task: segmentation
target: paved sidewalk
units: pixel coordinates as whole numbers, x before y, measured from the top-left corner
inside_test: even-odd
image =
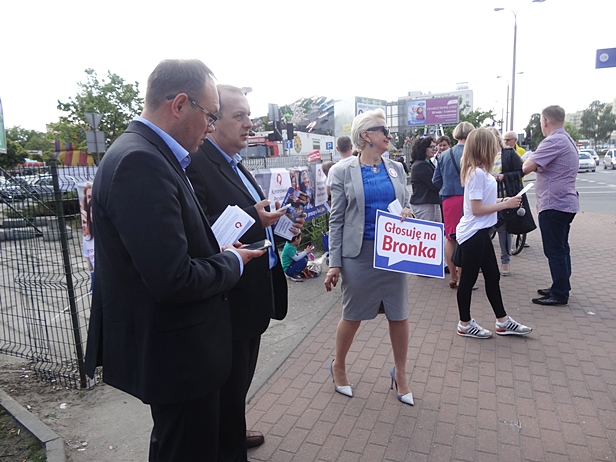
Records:
[[[544,307],[532,304],[536,289],[549,286],[549,270],[542,252],[539,229],[527,236],[531,247],[512,259],[511,275],[500,279],[505,306],[512,317],[534,328],[532,335],[522,338],[510,336],[481,340],[458,337],[455,332],[458,315],[454,290],[449,289],[447,281],[410,276],[409,293],[411,304],[408,379],[416,402],[414,408],[398,402],[390,386],[389,371],[393,364],[386,320],[382,316],[361,325],[346,363],[355,396],[350,399],[334,392],[328,366],[334,354],[335,330],[341,312],[340,301],[318,324],[257,393],[247,407],[249,428],[265,432],[266,444],[248,453],[252,461],[496,461],[530,460],[535,461],[616,461],[616,285],[609,270],[614,263],[615,216],[579,213],[574,220],[570,239],[573,269],[572,292],[568,307]],[[484,292],[483,280],[480,274],[478,291],[473,294],[472,314],[480,324],[493,331],[494,317]]]

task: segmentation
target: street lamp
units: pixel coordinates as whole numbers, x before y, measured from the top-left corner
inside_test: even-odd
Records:
[[[509,94],[510,82],[511,81],[507,80],[507,94],[506,105],[507,109],[506,110],[506,115],[505,130],[509,124]],[[512,95],[512,117],[513,115],[513,93]],[[518,72],[515,74],[519,75],[524,73],[524,71],[520,71],[522,72]],[[513,131],[513,121],[509,130]],[[498,76],[495,78],[503,78],[503,76]]]
[[[513,52],[512,79],[511,80],[511,111],[510,126],[510,130],[513,131],[514,121],[515,92],[516,60],[517,34],[517,11],[509,9],[508,10],[512,12],[514,16],[514,29]],[[498,8],[494,8],[494,11],[497,12],[505,10],[505,8],[500,7]],[[532,0],[532,3],[541,3],[546,0]]]

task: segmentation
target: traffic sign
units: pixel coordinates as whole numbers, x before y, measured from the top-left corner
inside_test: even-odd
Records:
[[[326,150],[333,150],[333,142],[326,142]]]
[[[286,145],[287,149],[292,149],[293,147],[293,141],[292,139],[290,140],[286,140]]]
[[[610,49],[598,49],[596,56],[596,68],[603,68],[616,67],[616,48],[612,48]]]

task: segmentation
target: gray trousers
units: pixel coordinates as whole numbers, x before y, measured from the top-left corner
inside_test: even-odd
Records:
[[[510,264],[510,259],[512,240],[512,235],[506,232],[506,224],[504,221],[497,229],[501,253],[500,256],[502,264]]]

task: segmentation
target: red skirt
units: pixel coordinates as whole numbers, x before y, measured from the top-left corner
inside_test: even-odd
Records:
[[[456,228],[463,214],[463,208],[464,196],[452,196],[442,201],[442,208],[444,220],[445,235],[446,239],[451,240],[450,235],[456,233]]]

